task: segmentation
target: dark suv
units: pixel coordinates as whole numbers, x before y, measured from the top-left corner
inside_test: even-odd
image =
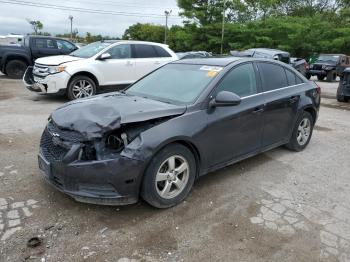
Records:
[[[350,68],[348,68],[343,71],[343,75],[339,84],[337,91],[337,100],[340,102],[348,102],[350,98]]]
[[[337,76],[341,77],[345,68],[350,66],[349,56],[347,56],[343,54],[321,54],[317,59],[314,64],[311,64],[309,68],[308,75],[311,76],[317,76],[318,80],[320,80],[320,81],[325,79],[329,82],[335,81]]]
[[[320,90],[314,82],[310,82],[298,72],[285,64],[274,60],[247,58],[203,58],[179,60],[165,65],[144,77],[122,92],[110,93],[80,100],[65,104],[52,113],[41,139],[39,159],[39,166],[45,177],[54,187],[79,201],[111,205],[116,204],[128,204],[137,202],[140,196],[150,204],[159,208],[171,207],[181,202],[189,193],[196,178],[239,161],[279,146],[284,145],[295,151],[302,151],[309,143],[320,105]]]

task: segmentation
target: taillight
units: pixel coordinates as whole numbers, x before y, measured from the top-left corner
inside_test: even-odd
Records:
[[[304,64],[306,70],[310,69],[309,68],[309,64],[307,63]]]
[[[316,90],[318,94],[321,94],[321,87],[314,82],[316,86]]]

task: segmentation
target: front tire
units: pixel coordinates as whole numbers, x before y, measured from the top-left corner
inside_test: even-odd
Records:
[[[312,116],[309,112],[304,111],[301,116],[297,120],[293,131],[292,136],[289,142],[286,146],[288,149],[299,152],[306,148],[310,141],[312,135],[314,124],[314,120]]]
[[[317,75],[317,79],[320,81],[323,81],[325,77],[326,76],[321,75]]]
[[[11,60],[6,64],[5,71],[8,77],[15,79],[21,79],[23,76],[26,70],[28,65],[23,61],[19,60]]]
[[[74,77],[73,78],[69,83],[68,86],[67,95],[69,99],[69,100],[73,100],[92,96],[96,94],[96,83],[89,77],[83,75],[79,75]]]
[[[183,201],[188,195],[194,183],[197,168],[195,159],[191,151],[186,147],[180,144],[171,144],[158,152],[153,158],[145,173],[142,185],[141,194],[142,198],[151,205],[157,208],[168,208],[176,205]]]

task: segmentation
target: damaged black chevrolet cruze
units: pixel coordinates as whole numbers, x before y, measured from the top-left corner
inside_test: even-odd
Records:
[[[39,159],[39,166],[46,179],[59,190],[82,202],[115,205],[136,203],[140,196],[151,205],[161,208],[171,207],[182,201],[189,193],[196,178],[208,173],[264,151],[283,145],[295,151],[303,150],[309,143],[317,116],[320,103],[320,90],[315,83],[307,81],[302,75],[292,68],[278,61],[249,58],[212,58],[177,61],[166,65],[146,76],[122,92],[109,93],[64,104],[52,113],[41,139]]]

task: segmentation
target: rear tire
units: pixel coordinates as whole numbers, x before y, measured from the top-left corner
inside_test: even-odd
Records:
[[[96,94],[96,88],[97,90],[96,84],[92,79],[86,76],[82,75],[78,75],[74,77],[73,77],[69,83],[68,86],[67,91],[67,95],[69,99],[69,100],[73,100],[92,96]]]
[[[156,154],[151,161],[144,175],[141,192],[142,198],[151,205],[157,208],[168,208],[176,205],[183,201],[188,195],[194,183],[197,168],[195,159],[191,151],[186,147],[180,144],[172,144],[165,147]]]
[[[289,149],[297,152],[301,151],[306,148],[310,141],[312,135],[314,124],[314,120],[312,116],[309,112],[304,111],[298,119],[295,124],[295,126],[289,143],[285,146]]]
[[[5,69],[5,71],[8,77],[10,78],[17,79],[21,79],[23,76],[28,66],[24,61],[18,60],[11,60],[6,64]]]
[[[311,74],[310,73],[306,73],[305,76],[309,81],[311,77]]]

